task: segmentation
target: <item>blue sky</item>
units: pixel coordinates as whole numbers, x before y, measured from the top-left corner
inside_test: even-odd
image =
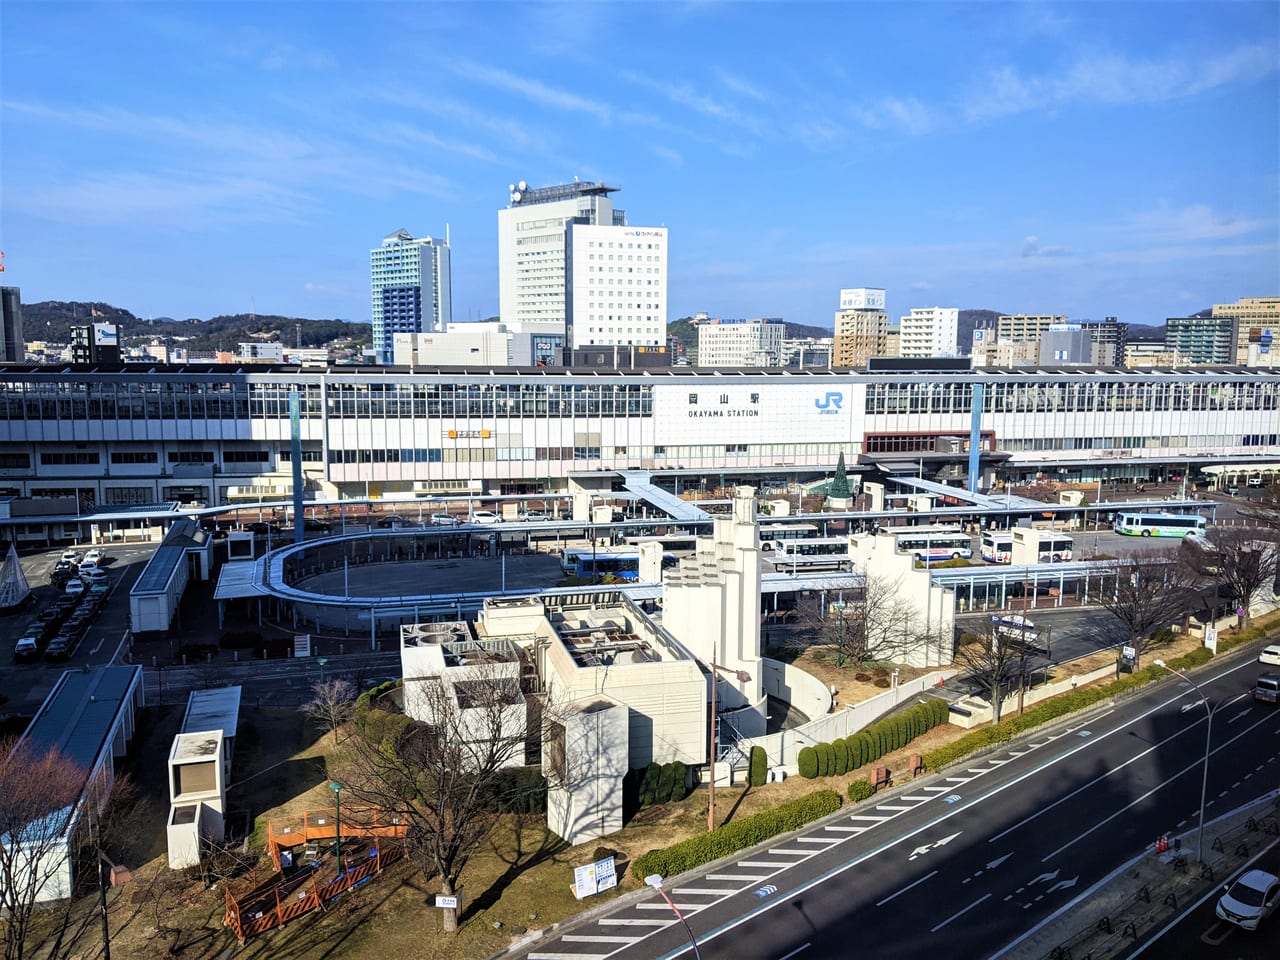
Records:
[[[541,186],[583,178],[622,187],[615,199],[633,224],[670,227],[669,319],[705,310],[715,317],[772,316],[830,327],[841,286],[884,286],[891,316],[934,304],[1150,323],[1243,296],[1280,295],[1279,3],[684,3],[364,3],[5,3],[0,6],[0,175],[0,247],[6,255],[5,283],[22,286],[24,300],[104,300],[143,316],[203,317],[244,311],[369,320],[368,251],[400,226],[419,236],[452,233],[454,320],[497,314],[496,217],[514,180]]]

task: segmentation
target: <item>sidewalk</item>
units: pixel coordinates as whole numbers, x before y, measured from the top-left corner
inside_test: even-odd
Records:
[[[1104,958],[1123,955],[1135,944],[1153,934],[1188,905],[1220,888],[1225,879],[1262,849],[1280,842],[1280,791],[1272,790],[1256,800],[1204,824],[1204,865],[1196,864],[1197,828],[1169,838],[1169,850],[1158,854],[1154,845],[1067,904],[1013,946],[993,956],[992,960],[1057,960],[1068,957]]]

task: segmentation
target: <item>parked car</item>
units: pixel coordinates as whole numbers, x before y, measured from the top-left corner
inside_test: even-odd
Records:
[[[436,513],[429,516],[429,524],[433,526],[457,526],[459,522],[457,518],[447,513]]]
[[[1246,872],[1233,883],[1225,887],[1225,892],[1218,902],[1216,912],[1218,917],[1248,930],[1256,930],[1263,919],[1270,915],[1280,903],[1280,878],[1261,869],[1254,869]]]
[[[109,583],[109,574],[103,569],[95,568],[87,573],[82,575],[82,580],[83,578],[88,585],[101,584]]]
[[[83,593],[86,589],[86,585],[84,581],[78,578],[74,578],[67,581],[64,589],[67,594],[72,595],[78,595]]]
[[[44,654],[45,659],[52,661],[65,660],[69,659],[74,649],[74,643],[67,635],[59,634],[49,645]]]
[[[327,522],[312,518],[306,518],[303,522],[303,530],[309,532],[314,532],[329,533],[332,529],[332,525]]]
[[[1259,652],[1258,662],[1262,664],[1275,665],[1280,665],[1280,644],[1273,644],[1265,647]]]
[[[548,515],[540,511],[529,511],[520,515],[519,520],[526,522],[549,521],[553,519]]]
[[[103,558],[103,555],[101,551],[95,548],[86,552],[82,561],[82,565],[86,563],[90,563],[96,565],[100,563]]]
[[[38,659],[40,655],[40,642],[34,637],[28,635],[18,639],[15,646],[13,658],[15,662],[29,662]]]
[[[1247,486],[1254,488],[1260,488],[1264,486],[1264,479],[1260,476],[1250,476],[1247,481]]]
[[[109,582],[105,579],[99,582],[94,582],[89,585],[87,593],[90,598],[105,599],[110,589]]]
[[[403,528],[417,526],[410,521],[397,515],[391,515],[378,519],[375,525],[379,528],[388,529]]]
[[[63,552],[60,558],[60,562],[65,562],[72,565],[78,564],[80,560],[80,552],[73,550],[68,550]]]
[[[275,525],[261,521],[256,521],[245,525],[244,529],[253,533],[260,535],[269,535],[279,531]]]
[[[496,524],[501,522],[501,517],[493,511],[479,510],[472,513],[469,522],[477,524]]]
[[[1228,495],[1232,496],[1236,496],[1240,490],[1237,485],[1232,484],[1225,487],[1225,491]]]

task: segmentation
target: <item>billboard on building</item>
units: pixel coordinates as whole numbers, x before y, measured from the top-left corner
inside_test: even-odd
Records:
[[[856,309],[879,310],[885,309],[885,290],[881,288],[842,288],[840,292],[840,310]]]
[[[109,323],[96,323],[92,325],[93,333],[93,341],[95,345],[100,347],[104,346],[115,347],[119,345],[117,325]]]

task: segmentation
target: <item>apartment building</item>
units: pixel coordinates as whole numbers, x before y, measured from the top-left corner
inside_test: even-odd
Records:
[[[888,315],[885,309],[885,292],[883,288],[843,288],[840,292],[840,308],[834,316],[834,334],[833,367],[853,367],[864,366],[870,357],[885,355],[889,331]]]

